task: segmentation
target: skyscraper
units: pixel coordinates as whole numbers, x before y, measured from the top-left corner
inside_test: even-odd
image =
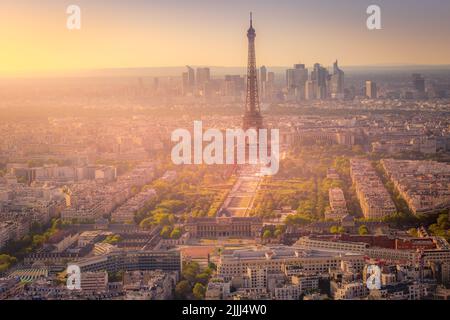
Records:
[[[187,72],[182,73],[182,90],[184,95],[193,94],[194,89],[195,85],[195,73],[194,69],[189,66],[186,66],[187,70]]]
[[[298,100],[303,100],[305,97],[305,85],[308,80],[308,69],[306,69],[304,64],[295,64],[293,69],[288,69],[286,72],[286,81],[288,93],[294,96]]]
[[[189,66],[186,66],[186,67],[188,70],[188,82],[190,86],[194,87],[195,85],[195,72],[193,68]]]
[[[314,87],[314,81],[310,80],[308,80],[305,85],[305,99],[307,100],[311,100],[315,99],[315,91],[316,91]]]
[[[270,101],[273,99],[273,95],[275,86],[275,76],[274,72],[268,72],[267,77],[267,82],[265,86],[265,91],[266,99]]]
[[[327,98],[328,94],[327,85],[329,75],[327,69],[323,67],[318,63],[314,64],[314,69],[312,73],[311,74],[311,79],[313,82],[315,93],[315,98],[318,99],[323,99]]]
[[[196,73],[196,94],[198,94],[201,96],[205,96],[210,80],[210,69],[205,67],[206,68],[197,68]]]
[[[262,82],[266,82],[267,80],[267,68],[264,66],[263,65],[260,69],[260,81]]]
[[[190,89],[189,85],[189,81],[188,79],[189,77],[188,72],[183,72],[182,75],[182,91],[183,95],[185,95],[189,94]]]
[[[200,89],[206,82],[210,81],[210,69],[206,67],[204,68],[197,68],[197,72],[196,77],[197,81],[197,85]]]
[[[266,99],[266,93],[267,75],[267,68],[264,66],[263,65],[260,69],[260,93],[261,97],[263,100]]]
[[[344,72],[340,69],[338,65],[337,59],[333,65],[333,73],[331,76],[330,83],[330,87],[331,97],[335,99],[340,99],[344,98]]]
[[[377,99],[377,86],[375,82],[371,81],[366,81],[366,96],[370,99]]]
[[[243,119],[243,129],[246,130],[250,128],[258,129],[263,127],[263,119],[260,112],[257,77],[256,61],[255,48],[255,43],[256,33],[253,27],[252,22],[252,13],[250,13],[250,27],[247,32],[248,42],[248,57],[247,80],[247,92],[246,96],[245,113]]]
[[[425,92],[425,79],[421,76],[423,75],[419,74],[416,73],[412,75],[413,86],[416,92],[422,94],[426,93]]]
[[[240,75],[225,75],[224,88],[224,92],[226,96],[242,97],[241,96],[242,93],[245,89],[245,78]]]

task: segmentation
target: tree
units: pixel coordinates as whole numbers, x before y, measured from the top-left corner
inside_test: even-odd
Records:
[[[441,229],[448,229],[450,226],[448,218],[448,214],[442,214],[438,216],[437,223]]]
[[[161,231],[160,234],[161,237],[165,239],[169,238],[171,233],[171,228],[168,226],[164,226]]]
[[[341,226],[332,226],[330,229],[330,233],[335,234],[340,234],[345,233],[345,229]]]
[[[297,214],[293,215],[290,215],[286,217],[285,222],[286,225],[297,225],[302,226],[311,223],[311,221],[308,216],[307,216],[303,214]]]
[[[410,228],[407,233],[411,236],[414,237],[418,237],[418,232],[416,228]]]
[[[103,242],[103,243],[107,243],[113,245],[114,245],[122,241],[122,239],[120,235],[110,235],[106,237],[106,238]]]
[[[206,290],[204,285],[200,283],[196,283],[192,291],[195,298],[199,300],[203,299],[205,295]]]
[[[182,272],[182,277],[186,280],[187,280],[192,284],[195,282],[197,275],[198,274],[200,270],[200,266],[196,262],[192,262],[185,265]]]
[[[39,222],[35,221],[31,224],[30,229],[30,233],[35,234],[42,232],[42,226]]]
[[[108,281],[111,282],[119,282],[123,281],[123,279],[124,271],[119,271],[115,272],[108,272]]]
[[[359,235],[365,235],[369,234],[369,231],[366,225],[361,225],[358,230]]]
[[[32,239],[32,246],[36,248],[42,245],[45,241],[45,237],[42,235],[34,235]]]
[[[146,218],[141,221],[139,225],[140,227],[141,228],[147,230],[151,229],[153,225],[153,218],[149,217],[150,218]]]
[[[210,270],[217,270],[217,267],[215,263],[211,262],[209,262],[208,267]]]
[[[269,239],[273,236],[272,235],[271,231],[267,229],[267,230],[264,231],[263,235],[263,239]]]
[[[153,210],[151,213],[152,218],[153,216],[154,223],[158,224],[159,225],[172,225],[174,222],[174,215],[169,213],[166,209],[158,208],[160,209]]]
[[[196,276],[196,280],[197,282],[202,284],[205,285],[207,284],[210,276],[208,273],[204,272],[202,273],[201,273]]]
[[[14,257],[10,256],[6,254],[1,254],[0,257],[0,272],[3,272],[9,269],[13,264],[17,262],[17,259]]]
[[[174,228],[172,232],[170,234],[170,238],[174,239],[178,239],[180,238],[182,233],[180,229],[181,228]]]
[[[188,281],[186,280],[182,280],[176,285],[175,292],[177,298],[183,299],[187,298],[187,297],[191,291],[191,287]]]
[[[159,204],[158,204],[156,208],[159,209],[165,209],[170,212],[175,213],[185,208],[186,206],[185,202],[180,200],[164,200]]]
[[[440,214],[437,219],[435,223],[430,225],[428,229],[432,234],[433,235],[443,237],[447,240],[449,240],[450,238],[450,233],[448,230],[450,226],[449,222],[448,221],[448,214]]]

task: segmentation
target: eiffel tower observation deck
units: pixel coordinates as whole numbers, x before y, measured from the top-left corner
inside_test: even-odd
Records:
[[[245,111],[243,118],[243,129],[246,130],[252,128],[257,130],[263,127],[263,119],[260,111],[258,90],[257,75],[256,61],[255,48],[255,43],[256,33],[253,27],[252,18],[252,13],[250,13],[250,27],[247,32],[248,42],[248,57],[246,98]]]

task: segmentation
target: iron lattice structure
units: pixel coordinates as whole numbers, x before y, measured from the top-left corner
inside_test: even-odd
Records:
[[[243,129],[246,130],[250,128],[259,129],[263,127],[263,119],[260,112],[258,89],[257,72],[256,66],[255,43],[256,33],[253,27],[252,22],[252,13],[250,13],[250,27],[247,32],[248,42],[248,57],[246,98],[245,113],[243,119]]]

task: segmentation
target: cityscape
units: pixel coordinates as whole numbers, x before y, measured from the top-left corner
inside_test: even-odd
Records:
[[[191,63],[179,52],[177,66],[136,67],[84,69],[65,76],[1,76],[0,84],[0,300],[254,300],[450,300],[450,61],[412,64],[353,66],[345,55],[327,61],[303,62],[301,50],[288,67],[260,63],[259,56],[268,57],[272,52],[261,52],[258,42],[274,32],[260,31],[258,14],[245,11],[245,30],[229,35],[237,45],[245,40],[244,67]],[[280,135],[278,140],[272,139],[265,151],[274,156],[269,164],[250,160],[252,131],[259,139],[267,129]],[[174,161],[174,132],[181,129],[195,135],[198,122],[203,137],[188,146],[189,161]],[[229,132],[244,132],[241,147],[222,143],[210,153],[215,161],[206,160],[207,132]],[[277,171],[263,171],[277,160]],[[234,161],[242,150],[246,161]],[[215,48],[207,48],[213,56]],[[326,42],[319,49],[327,50]],[[223,155],[228,161],[218,161]]]

